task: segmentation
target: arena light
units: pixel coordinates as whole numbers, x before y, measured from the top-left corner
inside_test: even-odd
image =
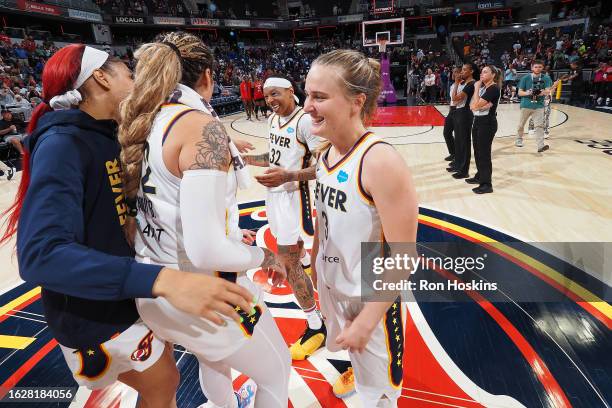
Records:
[[[513,28],[518,28],[521,26],[519,25],[513,25]]]
[[[530,26],[533,27],[538,25],[538,23],[531,23]]]

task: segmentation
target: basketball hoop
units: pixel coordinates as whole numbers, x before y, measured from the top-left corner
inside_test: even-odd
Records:
[[[387,39],[379,38],[381,39],[377,39],[377,42],[379,50],[380,53],[384,53],[386,52],[386,48],[388,41]]]

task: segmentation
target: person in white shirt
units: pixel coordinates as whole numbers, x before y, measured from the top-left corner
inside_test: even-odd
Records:
[[[428,68],[425,76],[424,81],[426,92],[426,103],[435,103],[436,99],[436,77],[431,68]]]
[[[456,108],[458,102],[451,100],[448,114],[445,118],[443,134],[449,154],[449,156],[445,157],[445,160],[450,162],[449,165],[454,167],[455,150],[455,146],[453,134],[454,128],[454,115]],[[462,84],[461,67],[454,67],[452,73],[453,83],[450,88],[449,95],[457,94],[462,91],[464,85]]]
[[[311,263],[305,245],[311,246],[314,232],[311,204],[309,181],[315,178],[314,166],[310,164],[313,154],[321,143],[319,138],[311,134],[311,118],[298,103],[299,99],[295,94],[297,87],[286,78],[274,74],[268,78],[262,87],[266,102],[274,112],[268,120],[269,151],[259,155],[248,155],[243,158],[247,164],[268,168],[264,174],[255,178],[267,188],[266,201],[266,212],[271,232],[276,239],[279,256],[287,271],[288,281],[307,320],[305,330],[299,339],[291,345],[290,352],[293,360],[303,360],[324,345],[326,336],[326,328],[316,305],[312,283],[305,271]]]

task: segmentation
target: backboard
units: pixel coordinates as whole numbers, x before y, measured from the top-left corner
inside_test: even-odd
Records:
[[[380,40],[385,39],[387,40],[386,46],[395,45],[400,45],[404,43],[404,18],[392,18],[394,19],[375,20],[362,22],[362,28],[363,46],[369,47],[372,46],[379,46]]]

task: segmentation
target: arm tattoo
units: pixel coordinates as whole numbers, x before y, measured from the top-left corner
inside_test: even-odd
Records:
[[[262,248],[264,252],[264,259],[261,265],[262,268],[278,267],[280,266],[280,262],[273,252],[266,248]]]
[[[194,163],[189,168],[189,170],[205,169],[209,169],[225,171],[229,168],[230,163],[229,144],[229,139],[225,129],[222,123],[216,120],[213,120],[204,126],[202,133],[202,140],[197,143],[197,153],[194,159]]]
[[[299,245],[292,245],[290,246],[278,246],[278,252],[280,257],[284,260],[287,273],[287,277],[298,302],[302,309],[307,309],[311,308],[315,305],[314,296],[314,292],[312,282],[305,272],[301,264],[301,249]]]
[[[309,167],[301,170],[296,171],[294,177],[293,177],[295,181],[305,181],[312,180],[316,179],[316,165],[313,165]]]
[[[262,154],[256,155],[251,155],[243,156],[244,161],[248,164],[251,165],[262,167],[269,167],[269,152],[267,152]]]

